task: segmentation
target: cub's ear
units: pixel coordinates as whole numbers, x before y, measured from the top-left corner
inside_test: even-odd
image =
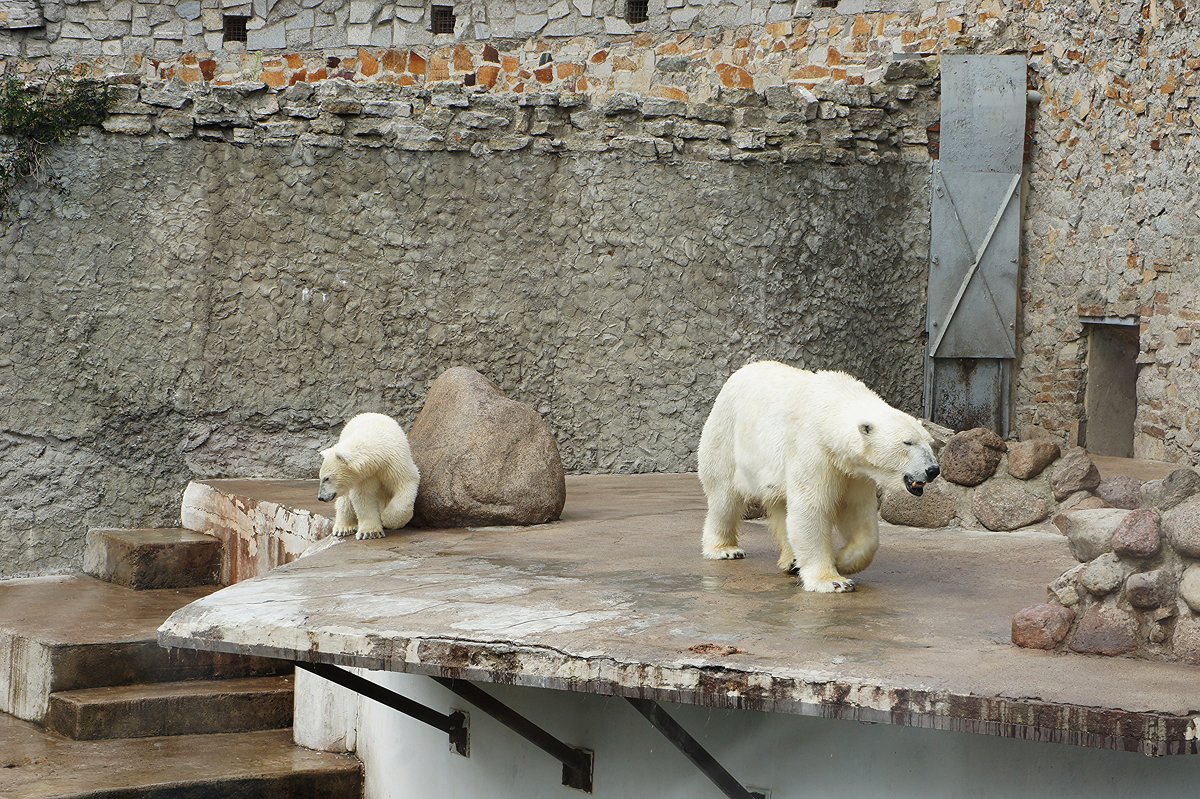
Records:
[[[866,422],[864,422],[859,424],[858,428],[860,433],[864,436],[868,436],[872,433],[873,429],[873,424]]]

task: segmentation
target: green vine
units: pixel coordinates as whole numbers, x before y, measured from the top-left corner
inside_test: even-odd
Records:
[[[10,137],[0,157],[0,200],[4,200],[19,181],[42,172],[46,149],[74,134],[80,127],[101,124],[114,98],[111,88],[98,80],[73,78],[66,70],[59,70],[40,83],[28,82],[13,74],[0,76],[0,134]]]

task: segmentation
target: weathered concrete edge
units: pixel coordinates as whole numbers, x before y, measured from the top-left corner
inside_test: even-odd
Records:
[[[309,642],[303,647],[214,638],[212,628],[192,632],[174,615],[158,629],[160,645],[406,673],[601,695],[638,697],[708,707],[769,712],[969,733],[1161,756],[1171,754],[1200,754],[1200,717],[1043,702],[1035,698],[984,697],[922,688],[887,687],[815,673],[784,677],[705,663],[682,663],[671,667],[621,662],[606,656],[573,656],[555,649],[451,638],[371,639],[369,652],[321,652],[319,640],[307,632],[287,630],[304,636]]]
[[[332,533],[333,523],[330,518],[227,491],[206,481],[191,481],[184,491],[181,510],[182,526],[219,538],[223,546],[220,581],[225,586],[266,573],[276,567],[292,561],[314,544]]]

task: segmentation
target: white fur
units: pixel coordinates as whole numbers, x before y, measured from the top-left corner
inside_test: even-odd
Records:
[[[391,417],[376,413],[362,413],[348,421],[335,445],[322,451],[320,498],[326,500],[336,497],[334,536],[342,537],[355,534],[358,539],[382,538],[384,529],[401,528],[411,520],[419,481],[419,473],[411,455],[408,440],[401,426]]]
[[[780,568],[797,568],[804,590],[822,592],[852,591],[855,583],[842,575],[859,572],[870,564],[878,546],[876,486],[902,485],[905,474],[923,483],[927,469],[936,465],[931,437],[917,419],[888,405],[861,382],[841,372],[806,372],[777,362],[758,362],[745,366],[730,377],[719,394],[704,427],[698,451],[699,473],[709,504],[703,535],[703,556],[714,560],[745,557],[738,545],[738,524],[749,501],[758,501],[781,547]],[[833,534],[835,526],[844,542],[835,559]]]

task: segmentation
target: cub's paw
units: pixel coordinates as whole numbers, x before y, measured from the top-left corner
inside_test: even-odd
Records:
[[[736,559],[743,559],[745,556],[745,551],[739,547],[735,546],[722,546],[703,551],[704,558],[713,560]]]
[[[805,591],[821,593],[849,593],[855,590],[856,585],[853,579],[839,576],[831,579],[807,579],[801,578],[799,583]]]
[[[357,530],[354,526],[340,527],[342,526],[335,526],[332,533],[332,536],[342,538],[356,535]]]
[[[359,540],[380,539],[385,537],[385,532],[381,529],[376,529],[372,530],[366,529],[359,529],[356,535],[356,539]]]

